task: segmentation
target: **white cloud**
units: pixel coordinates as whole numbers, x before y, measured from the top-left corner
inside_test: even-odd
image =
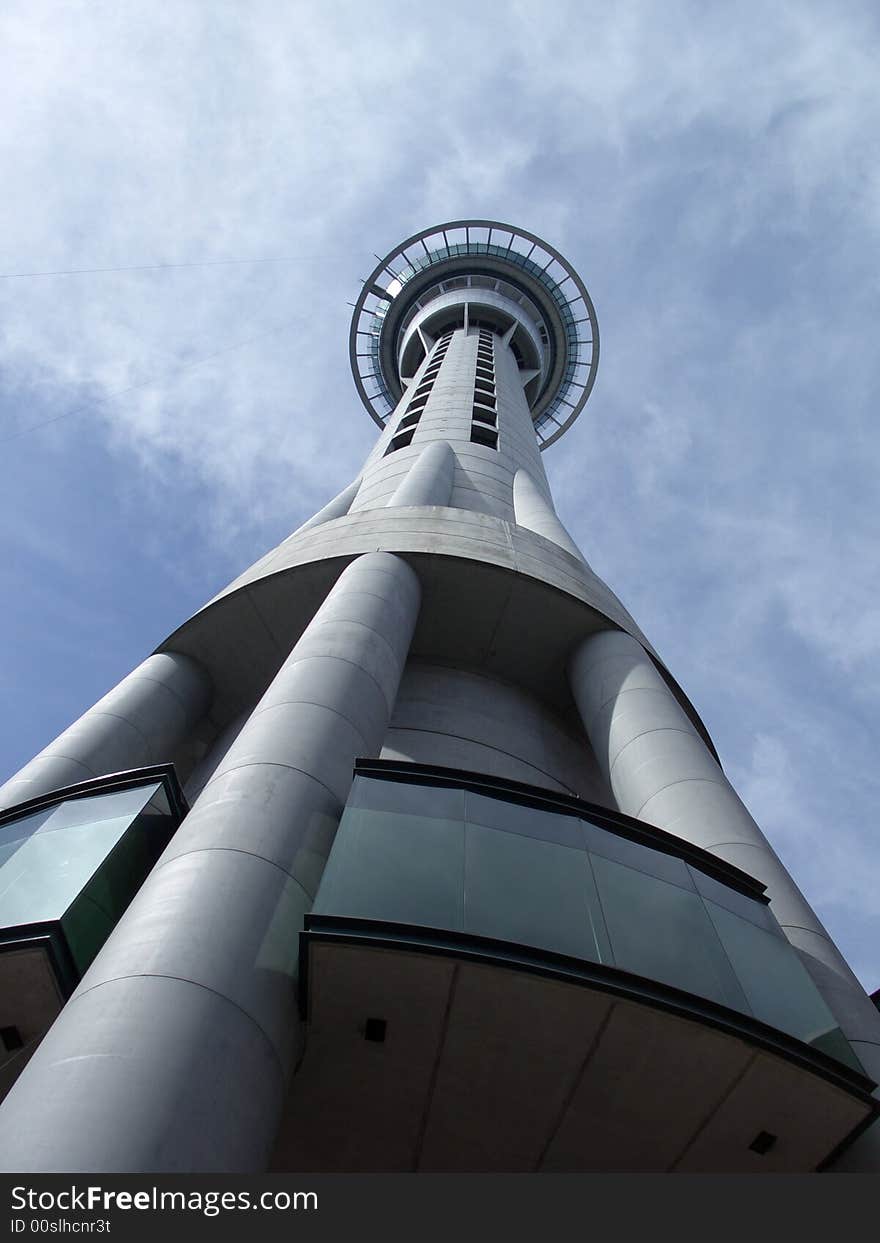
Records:
[[[168,478],[184,476],[198,489],[202,551],[222,566],[250,561],[353,477],[374,436],[347,375],[348,306],[378,252],[440,218],[493,214],[545,235],[577,265],[596,299],[603,337],[599,379],[586,413],[547,463],[561,514],[599,572],[606,574],[704,713],[730,768],[743,774],[759,817],[773,820],[816,885],[816,903],[848,901],[864,918],[846,927],[847,946],[864,964],[875,872],[847,865],[849,851],[869,859],[871,806],[858,777],[872,754],[854,722],[876,702],[880,561],[873,529],[880,453],[875,429],[877,288],[871,265],[879,225],[877,23],[871,6],[551,3],[451,3],[435,13],[401,5],[230,3],[15,3],[0,13],[0,161],[7,174],[0,211],[0,272],[276,256],[297,262],[0,281],[0,406],[14,431],[93,401],[89,411],[3,444],[4,457],[42,453],[46,486],[63,490],[66,453],[86,428],[99,434],[155,510],[175,504]],[[844,804],[851,832],[801,848],[786,801],[809,819],[801,788]],[[834,724],[817,730],[823,746],[780,721],[781,701],[796,720],[823,722],[823,696],[835,695]],[[261,337],[195,367],[198,358]],[[810,851],[823,852],[827,867],[811,870]]]

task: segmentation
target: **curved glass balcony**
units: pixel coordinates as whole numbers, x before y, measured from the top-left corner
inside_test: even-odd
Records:
[[[736,868],[649,825],[565,797],[488,778],[386,761],[361,762],[306,928],[342,918],[453,936],[461,945],[468,937],[530,951],[534,957],[594,964],[625,986],[628,977],[635,989],[647,981],[766,1025],[863,1076],[864,1071],[798,956],[769,910],[762,885]]]
[[[11,1085],[123,913],[184,816],[186,806],[172,765],[164,764],[95,779],[60,789],[0,813],[0,1099]]]

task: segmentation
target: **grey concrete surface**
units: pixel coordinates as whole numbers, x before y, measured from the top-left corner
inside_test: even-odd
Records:
[[[36,1171],[239,1171],[265,1168],[300,1036],[294,993],[299,931],[319,878],[359,755],[379,754],[417,617],[421,592],[415,573],[401,558],[376,552],[354,561],[340,577],[206,784],[194,807],[0,1110],[0,1168]]]
[[[411,659],[407,665],[382,750],[382,756],[481,772],[573,794],[602,803],[609,801],[607,788],[578,722],[567,722],[545,704],[519,687],[482,671],[451,668]]]
[[[448,506],[452,492],[455,467],[455,456],[449,444],[443,441],[434,441],[426,446],[420,455],[401,480],[388,502],[388,507],[425,506]]]
[[[880,1017],[836,946],[756,824],[642,647],[629,634],[609,630],[587,637],[573,652],[569,667],[572,690],[597,759],[621,811],[655,825],[742,868],[765,884],[772,909],[788,938],[801,950],[801,957],[846,1037],[872,1042],[880,1053]]]
[[[152,655],[12,777],[0,789],[0,808],[8,807],[66,785],[123,770],[173,760],[175,752],[210,706],[212,684],[204,668],[194,658],[171,651]]]
[[[516,472],[513,484],[513,498],[516,523],[552,541],[576,558],[583,559],[582,554],[559,519],[552,504],[538,487],[527,470],[521,469]]]
[[[342,516],[348,513],[361,485],[360,476],[339,493],[313,516],[299,527],[287,538],[292,538],[325,522]]]

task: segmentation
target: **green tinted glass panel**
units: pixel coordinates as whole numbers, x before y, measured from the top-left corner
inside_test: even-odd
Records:
[[[465,815],[468,822],[555,843],[583,850],[584,842],[579,820],[575,817],[562,815],[498,798],[491,798],[466,790],[465,797]]]
[[[593,854],[602,856],[684,888],[695,891],[694,881],[686,864],[679,858],[651,848],[620,835],[615,834],[584,819],[582,824],[588,850]]]
[[[49,808],[10,822],[0,827],[0,867],[35,833],[39,830],[51,814],[53,809]]]
[[[620,968],[671,985],[749,1014],[749,1007],[699,895],[594,854],[592,861],[616,965]]]
[[[54,831],[111,819],[134,818],[146,805],[162,785],[155,783],[129,789],[90,797],[67,800],[54,807],[43,831]]]
[[[688,867],[698,892],[705,898],[753,924],[778,937],[785,937],[767,905],[759,900],[753,899],[693,867]]]
[[[413,815],[348,807],[342,819],[314,906],[315,913],[325,913],[458,930],[462,925],[464,823]]]
[[[6,927],[59,919],[89,880],[102,861],[124,833],[130,822],[128,816],[79,825],[63,831],[47,832],[40,830],[25,841],[0,870],[0,926]]]
[[[390,781],[378,781],[358,776],[354,782],[347,806],[377,811],[385,810],[402,814],[411,813],[419,817],[433,817],[445,820],[464,820],[464,793],[463,789]]]
[[[468,823],[465,842],[465,930],[475,934],[539,948],[592,961],[609,961],[608,944],[598,907],[594,885],[585,852]]]
[[[707,901],[706,906],[739,979],[755,1016],[764,1022],[799,1039],[861,1071],[861,1067],[835,1020],[792,946],[784,939],[765,931],[711,901]]]
[[[0,847],[0,928],[20,928],[35,924],[59,924],[77,967],[83,971],[108,935],[171,836],[175,823],[161,782],[150,782],[130,789],[67,800],[4,826],[6,853]]]

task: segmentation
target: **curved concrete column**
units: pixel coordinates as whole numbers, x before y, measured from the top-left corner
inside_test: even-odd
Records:
[[[326,522],[347,515],[361,485],[361,478],[359,477],[339,493],[311,518],[293,532],[289,539]]]
[[[175,653],[159,653],[148,658],[0,788],[0,809],[86,779],[170,759],[173,753],[207,710],[213,689],[205,671],[190,657]]]
[[[421,506],[448,506],[452,491],[455,467],[455,455],[449,444],[443,441],[435,441],[427,446],[411,467],[388,502],[386,507]]]
[[[419,609],[421,587],[406,562],[391,554],[371,552],[346,568],[215,771],[180,829],[0,1109],[0,1169],[35,1171],[256,1171],[267,1165],[299,1036],[295,989],[299,929],[314,894],[351,781],[355,757],[379,754]]]
[[[516,523],[550,540],[586,564],[583,555],[568,533],[556,514],[552,506],[541,492],[527,470],[521,469],[516,472],[513,483],[513,500]]]
[[[607,630],[586,638],[574,652],[568,668],[572,691],[599,764],[609,781],[620,811],[664,829],[738,866],[766,884],[773,911],[789,940],[797,947],[816,984],[871,1075],[880,1072],[880,1017],[832,940],[733,789],[644,649],[625,632]]]

